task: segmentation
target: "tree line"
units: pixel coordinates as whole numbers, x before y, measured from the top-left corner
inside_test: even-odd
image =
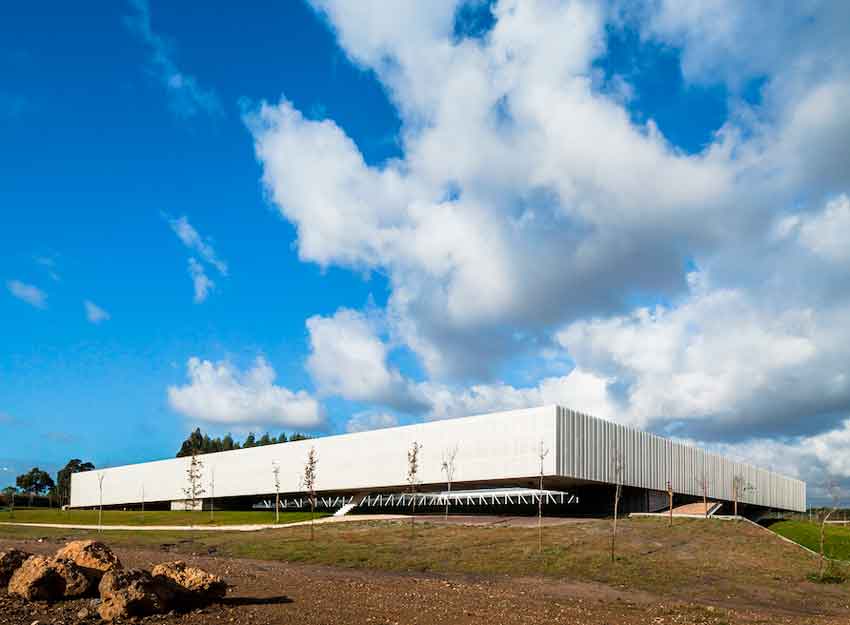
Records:
[[[68,461],[64,467],[57,472],[55,481],[47,471],[34,467],[27,472],[16,477],[15,485],[6,487],[1,491],[5,505],[13,506],[16,496],[23,494],[27,496],[31,506],[36,496],[47,497],[49,506],[55,501],[59,506],[69,504],[71,475],[75,473],[95,470],[95,464],[74,458]]]
[[[271,435],[267,432],[257,439],[253,432],[249,433],[241,443],[235,440],[229,432],[222,437],[213,438],[201,432],[200,428],[196,428],[181,444],[175,457],[185,457],[218,452],[263,446],[274,444],[306,440],[311,437],[301,433],[293,433],[289,435],[282,433],[277,437]]]
[[[50,506],[55,502],[58,506],[70,504],[70,493],[71,475],[75,473],[96,470],[94,463],[75,458],[68,461],[65,466],[56,473],[55,478],[45,470],[35,467],[16,477],[15,484],[4,487],[0,494],[4,505],[13,506],[16,497],[25,496],[30,506],[37,497],[46,497]],[[236,441],[230,433],[222,437],[212,437],[201,432],[200,428],[196,428],[182,443],[176,457],[192,456],[194,451],[198,455],[203,454],[269,445],[310,439],[307,435],[298,432],[290,434],[282,433],[276,437],[267,432],[258,437],[253,433],[249,433],[242,442]]]

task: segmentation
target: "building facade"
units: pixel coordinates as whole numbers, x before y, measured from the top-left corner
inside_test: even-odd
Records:
[[[806,485],[802,481],[722,457],[697,448],[557,406],[547,406],[389,428],[202,455],[202,496],[222,502],[235,498],[267,497],[276,492],[274,468],[278,467],[279,493],[292,496],[303,491],[300,478],[310,448],[314,448],[318,457],[316,491],[325,495],[364,495],[369,493],[400,492],[406,488],[407,453],[414,442],[420,443],[419,478],[421,491],[445,488],[446,478],[441,466],[446,453],[457,447],[454,480],[455,488],[536,487],[542,472],[547,488],[575,492],[598,493],[619,481],[633,493],[666,493],[668,481],[679,498],[701,498],[704,484],[710,500],[733,501],[736,478],[746,488],[739,488],[738,500],[744,505],[804,512],[806,505]],[[134,506],[146,502],[184,502],[189,458],[174,458],[72,475],[71,507]]]

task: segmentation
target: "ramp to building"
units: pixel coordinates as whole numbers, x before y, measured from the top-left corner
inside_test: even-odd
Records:
[[[673,508],[673,515],[706,516],[710,517],[717,513],[721,509],[723,504],[720,502],[709,501],[705,503],[700,502],[685,504]],[[669,513],[669,507],[666,511],[660,514]]]
[[[359,505],[361,504],[366,497],[368,497],[368,493],[362,493],[352,498],[346,503],[339,508],[333,515],[335,517],[341,517],[347,515]]]

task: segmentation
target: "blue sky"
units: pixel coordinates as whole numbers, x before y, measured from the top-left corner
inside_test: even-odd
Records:
[[[368,280],[298,262],[291,226],[268,209],[259,182],[260,170],[252,154],[252,140],[242,121],[242,107],[263,99],[277,99],[282,91],[308,109],[326,110],[343,119],[376,161],[391,156],[398,123],[378,83],[345,61],[328,29],[305,4],[281,3],[271,15],[268,3],[238,7],[226,2],[188,13],[166,3],[152,4],[152,25],[171,46],[178,64],[218,96],[222,111],[185,116],[172,108],[167,91],[150,70],[151,50],[124,25],[137,12],[131,4],[100,3],[85,11],[56,2],[49,11],[21,4],[3,26],[3,92],[21,102],[19,110],[2,112],[2,212],[3,280],[18,279],[38,286],[48,294],[48,307],[40,311],[4,293],[0,393],[14,422],[1,426],[10,432],[25,422],[45,440],[25,452],[11,435],[0,455],[29,462],[61,462],[72,448],[75,454],[118,462],[168,454],[189,426],[168,410],[164,388],[183,377],[183,366],[189,354],[241,357],[261,351],[275,364],[281,378],[298,387],[309,383],[301,367],[305,348],[304,318],[319,312],[332,312],[337,305],[361,306],[371,294],[378,302],[385,297],[380,278]],[[187,217],[202,232],[210,236],[230,266],[230,275],[204,305],[193,304],[186,252],[161,213]],[[86,298],[105,308],[112,319],[97,326],[87,322],[82,303]],[[57,281],[37,259],[52,259]],[[105,444],[115,450],[109,458],[98,449]]]
[[[169,456],[195,425],[213,433],[306,430],[328,433],[554,401],[659,432],[667,432],[772,464],[817,437],[842,438],[850,400],[842,382],[828,402],[817,391],[781,416],[763,399],[786,379],[806,380],[840,361],[830,328],[845,304],[846,262],[817,236],[843,224],[848,173],[829,164],[791,162],[788,153],[841,148],[792,142],[846,136],[846,126],[798,130],[793,105],[814,92],[839,98],[848,75],[839,58],[821,50],[840,4],[827,2],[812,15],[772,15],[765,23],[794,43],[763,41],[775,59],[746,47],[763,35],[743,8],[718,25],[713,38],[668,6],[637,10],[629,3],[554,3],[551,16],[502,3],[437,2],[387,15],[335,1],[187,5],[141,1],[10,7],[0,27],[0,182],[2,295],[0,305],[0,464],[10,475],[36,463],[54,470],[72,456],[106,465]],[[730,336],[745,337],[742,349],[788,346],[742,375],[762,381],[740,391],[727,390],[732,363],[716,370],[717,355],[693,353]],[[806,274],[819,262],[831,262],[814,299],[805,280],[773,275],[768,257]],[[792,56],[823,59],[825,71],[797,76],[787,69]],[[189,267],[215,286],[198,294]],[[474,117],[479,102],[489,102],[494,117]],[[621,349],[635,334],[650,342]],[[801,474],[802,456],[783,469]],[[850,471],[821,460],[825,472]],[[634,357],[637,350],[667,364]]]

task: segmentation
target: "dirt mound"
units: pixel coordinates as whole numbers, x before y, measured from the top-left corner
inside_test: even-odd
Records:
[[[56,553],[56,558],[72,562],[82,569],[95,583],[99,582],[104,573],[113,569],[122,567],[118,558],[104,543],[93,540],[72,541]]]
[[[161,564],[154,566],[151,572],[154,578],[160,578],[171,583],[175,586],[176,594],[184,601],[195,603],[201,603],[208,602],[223,598],[226,594],[227,584],[221,577],[207,572],[199,568],[188,566],[184,561],[176,561]]]
[[[97,608],[102,619],[109,621],[117,619],[155,615],[174,610],[180,612],[207,604],[225,596],[227,584],[219,577],[198,568],[188,566],[181,561],[156,565],[150,573],[142,569],[123,570],[115,568],[104,574],[99,586],[101,601]]]
[[[8,588],[9,592],[31,601],[38,600],[56,600],[62,598],[82,597],[90,593],[94,587],[91,581],[81,568],[71,562],[54,558],[39,556],[31,556],[15,572],[10,579]]]
[[[181,561],[163,563],[155,566],[152,573],[140,568],[124,570],[118,558],[105,544],[91,540],[73,541],[59,549],[54,557],[39,555],[35,556],[16,549],[0,552],[0,575],[5,575],[8,581],[9,595],[29,601],[52,601],[84,597],[96,590],[101,594],[96,610],[104,620],[151,616],[174,610],[180,612],[204,606],[225,596],[228,586],[222,578]]]
[[[32,554],[16,549],[11,549],[0,553],[0,586],[6,586],[13,575]]]
[[[141,569],[114,569],[104,574],[99,585],[101,600],[97,608],[98,612],[102,619],[109,621],[121,618],[150,616],[167,612],[173,602],[175,597],[170,585],[154,578],[149,572]]]

